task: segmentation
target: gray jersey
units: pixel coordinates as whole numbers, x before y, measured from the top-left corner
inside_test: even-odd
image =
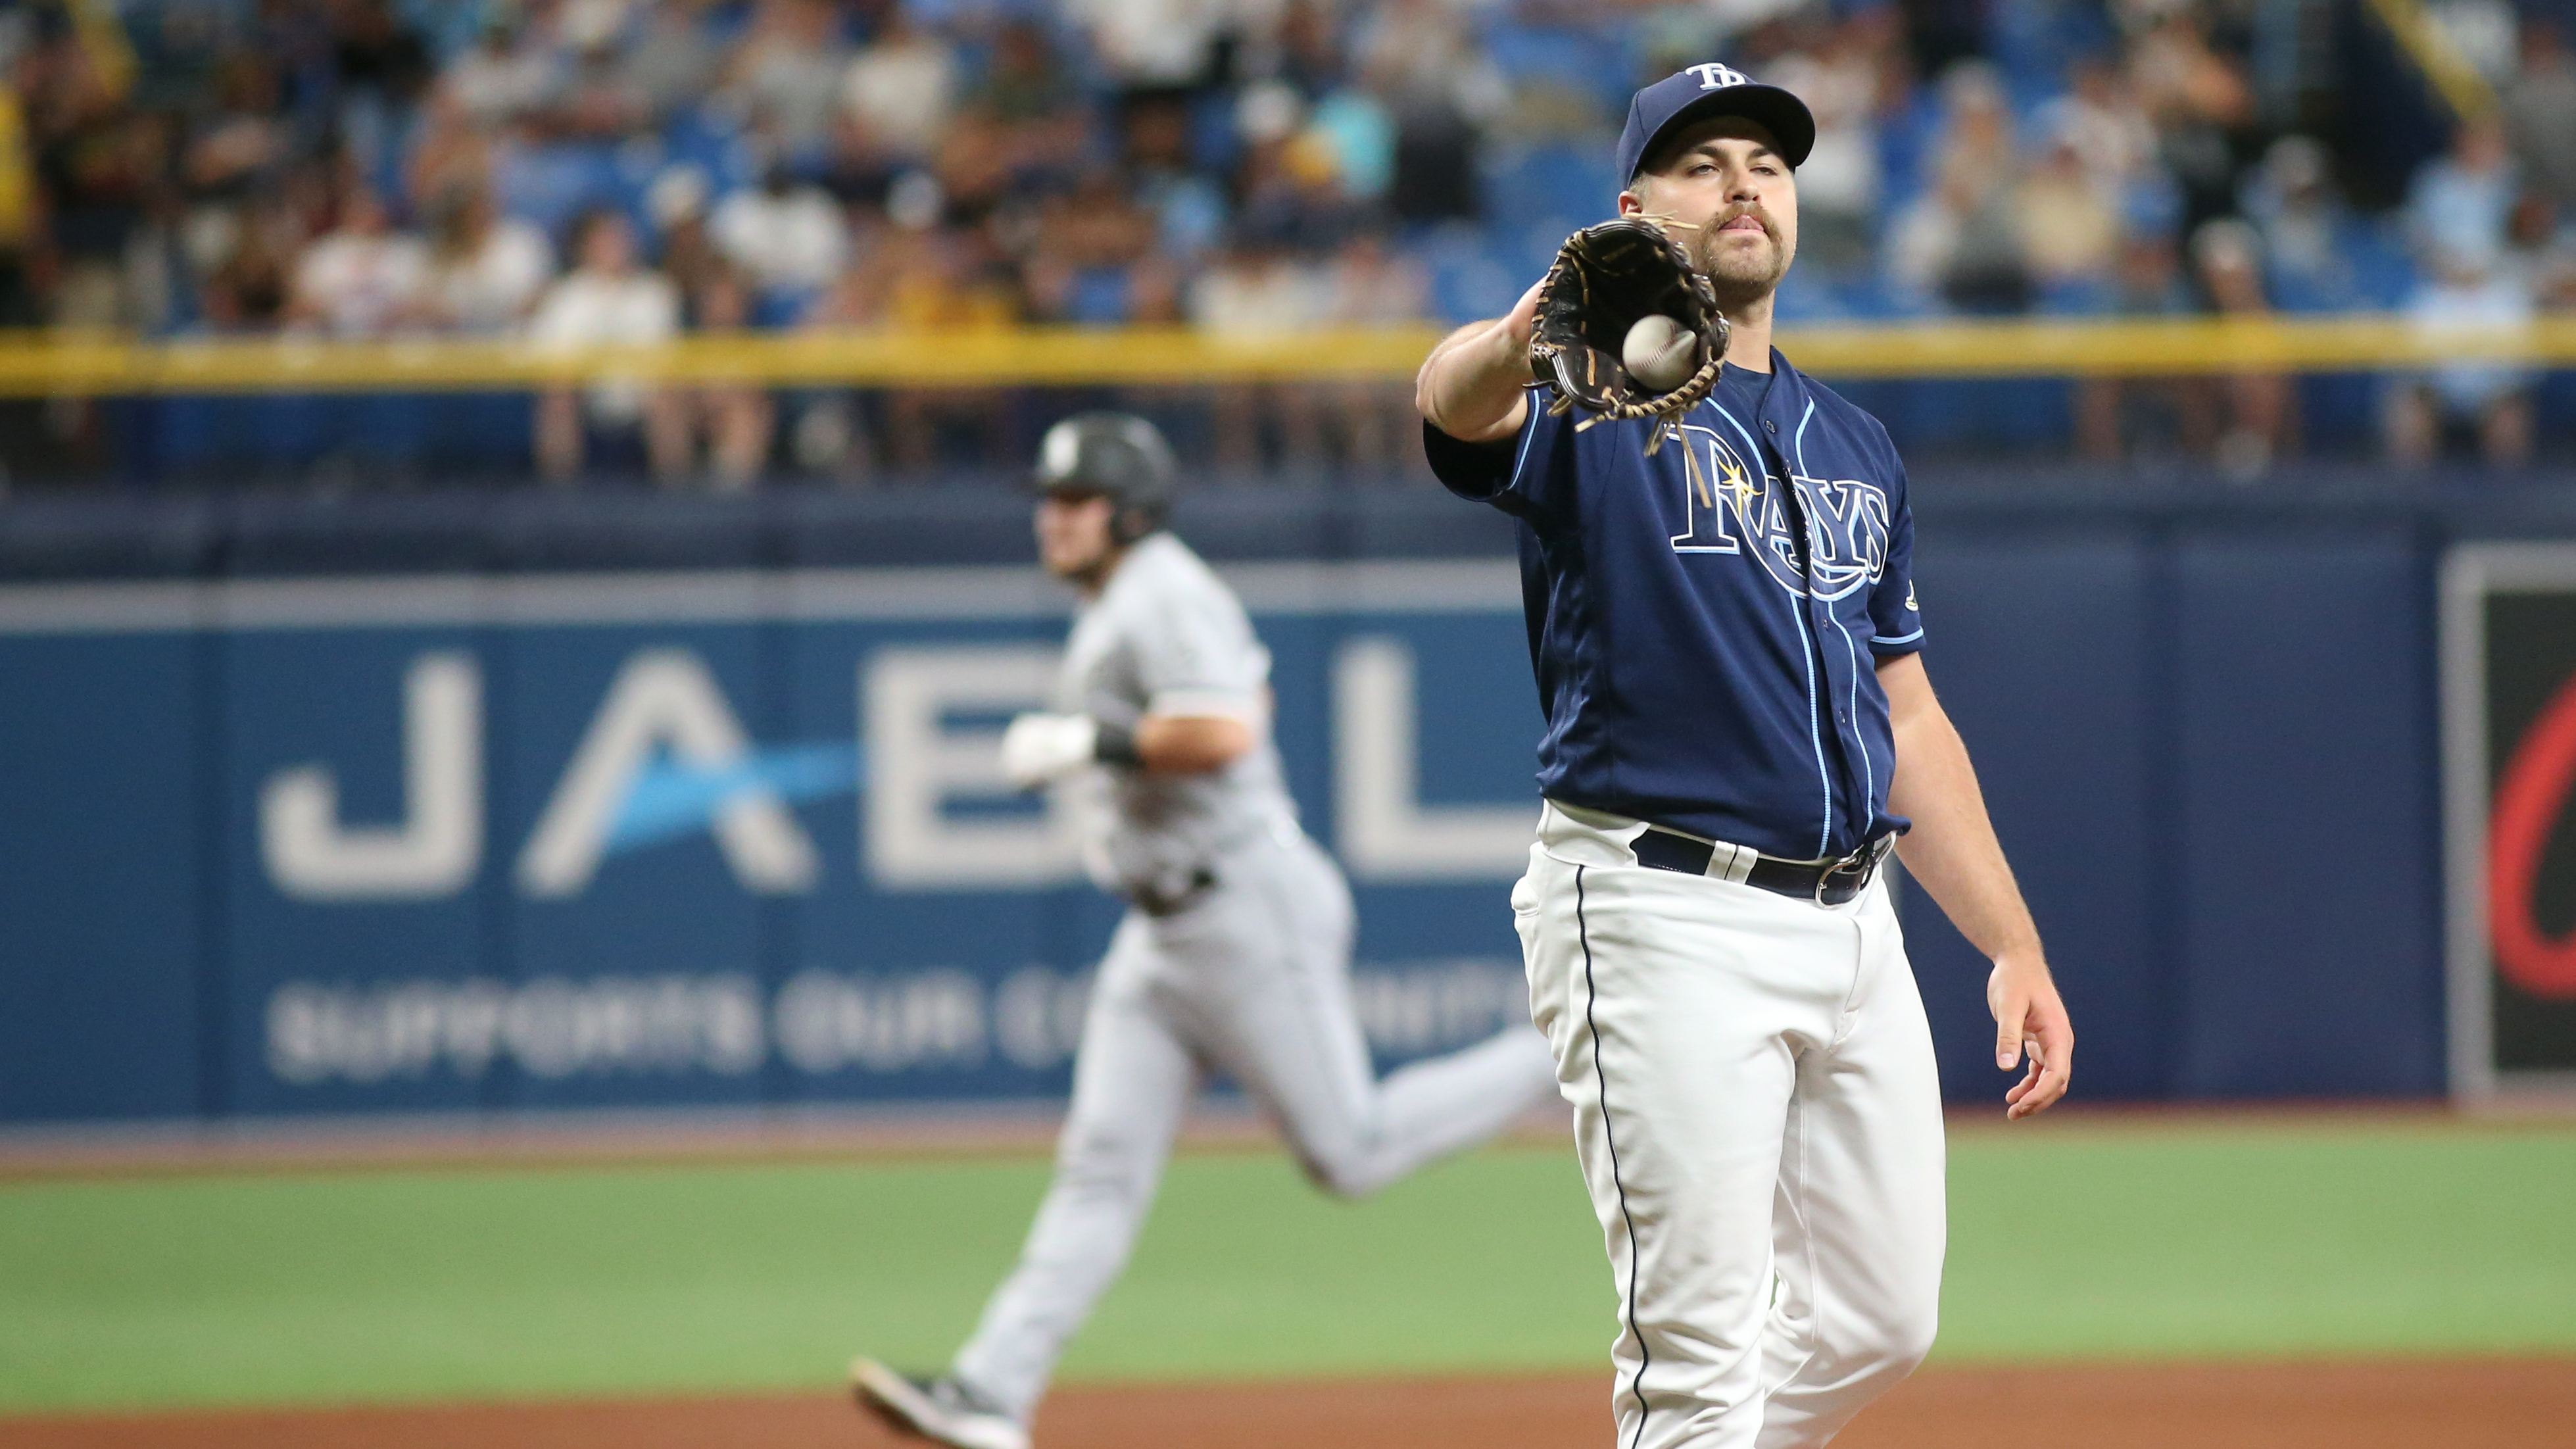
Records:
[[[1076,615],[1056,692],[1055,707],[1131,729],[1145,714],[1236,717],[1253,728],[1256,745],[1226,767],[1205,774],[1159,775],[1133,769],[1094,768],[1076,781],[1085,829],[1085,857],[1098,884],[1120,893],[1140,886],[1178,895],[1196,870],[1248,838],[1293,824],[1294,812],[1270,736],[1269,655],[1257,638],[1239,601],[1203,560],[1170,533],[1157,532],[1130,547],[1101,594]]]

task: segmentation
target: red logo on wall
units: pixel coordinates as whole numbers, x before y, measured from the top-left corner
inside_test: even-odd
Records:
[[[2576,786],[2576,675],[2564,681],[2519,741],[2496,783],[2489,837],[2489,919],[2496,969],[2502,978],[2535,997],[2576,1001],[2576,929],[2552,939],[2537,920],[2535,896],[2544,857],[2555,833],[2569,822],[2570,786]]]
[[[2559,1092],[2576,1087],[2576,542],[2462,545],[2447,562],[2444,589],[2445,742],[2453,834],[2447,838],[2453,893],[2451,983],[2454,1085],[2469,1096],[2505,1089]]]

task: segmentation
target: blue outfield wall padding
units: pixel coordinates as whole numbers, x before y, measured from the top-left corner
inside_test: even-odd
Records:
[[[551,1107],[981,1099],[1061,1092],[1085,978],[1117,915],[977,761],[1063,628],[1062,599],[1032,585],[1026,498],[995,478],[969,488],[670,499],[636,489],[12,501],[0,520],[0,1122]],[[1922,469],[1914,480],[1927,667],[1970,749],[2080,1025],[2079,1089],[2089,1100],[2433,1094],[2443,1081],[2431,580],[2449,539],[2576,537],[2576,490],[2326,473],[2245,489]],[[1418,483],[1359,488],[1209,488],[1185,497],[1176,527],[1245,579],[1277,669],[1281,757],[1309,828],[1351,864],[1360,912],[1358,997],[1383,1064],[1456,1045],[1524,1008],[1505,893],[1527,830],[1538,729],[1505,519]],[[1952,1099],[1995,1104],[1982,962],[1917,885],[1904,914]],[[416,763],[415,692],[468,721]],[[87,582],[84,624],[65,626],[60,587]],[[421,791],[465,809],[423,833]]]
[[[202,995],[219,955],[202,936],[201,811],[209,796],[199,726],[199,640],[184,633],[114,637],[0,637],[0,820],[0,1121],[178,1117],[200,1111],[200,1031],[209,1024]]]
[[[2195,530],[2177,540],[2175,582],[2180,813],[2174,896],[2180,1029],[2174,1047],[2176,1092],[2190,1096],[2432,1094],[2444,1083],[2439,991],[2440,858],[2427,558],[2412,530],[2288,529],[2253,538]]]
[[[2071,1010],[2079,1014],[2086,1092],[2122,1098],[2159,1096],[2170,1085],[2170,983],[2158,967],[2153,913],[2159,896],[2152,805],[2157,747],[2148,663],[2153,653],[2151,536],[2135,524],[2114,520],[2098,526],[1923,531],[1918,540],[1918,584],[1927,630],[1925,668],[1979,767],[1991,814],[2038,920]],[[2008,1081],[1990,1063],[1994,1029],[1983,998],[1989,963],[1952,929],[1926,891],[1910,883],[1903,903],[1911,953],[1941,1048],[1945,1094],[1966,1101],[1998,1093]]]

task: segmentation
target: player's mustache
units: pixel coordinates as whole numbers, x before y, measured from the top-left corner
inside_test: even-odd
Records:
[[[1757,203],[1726,208],[1712,217],[1701,233],[1703,240],[1711,239],[1736,219],[1748,217],[1756,221],[1766,235],[1776,241],[1777,235],[1775,228]]]

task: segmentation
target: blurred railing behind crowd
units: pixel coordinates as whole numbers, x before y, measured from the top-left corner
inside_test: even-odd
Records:
[[[355,342],[288,337],[147,341],[113,335],[0,339],[0,395],[257,393],[504,389],[625,382],[942,389],[1035,386],[1218,386],[1280,382],[1407,381],[1441,332],[1424,326],[1213,336],[1185,329],[1033,327],[964,332],[701,335],[654,347],[541,348],[519,343],[429,338]],[[1807,371],[1826,378],[2177,377],[2273,372],[2338,373],[2420,370],[2459,365],[2576,366],[2576,315],[2516,325],[2431,328],[2395,316],[2355,315],[2277,319],[2187,318],[2074,323],[2006,319],[1788,328],[1781,339]]]
[[[1441,331],[1405,326],[1218,335],[1182,328],[1016,327],[917,333],[812,331],[691,336],[660,346],[564,348],[426,336],[355,342],[294,336],[152,339],[109,333],[23,333],[0,338],[0,457],[19,486],[404,485],[522,479],[545,466],[546,400],[625,393],[685,439],[665,445],[652,424],[595,440],[576,476],[732,491],[758,486],[893,484],[1017,468],[1047,423],[1083,407],[1117,406],[1155,416],[1192,466],[1255,479],[1422,476],[1409,395],[1412,373]],[[2576,458],[2576,316],[2548,316],[2509,326],[2432,325],[2397,314],[2102,320],[1973,319],[1784,327],[1780,342],[1799,364],[1879,414],[1908,453],[1947,460],[2099,461],[2131,474],[2185,462],[2249,482],[2292,459],[2363,461],[2402,451],[2390,415],[2408,392],[2501,375],[2519,380],[2532,398],[2524,456],[2545,465]],[[2474,455],[2482,440],[2463,436],[2450,451]],[[81,427],[62,427],[67,411],[92,414]]]

